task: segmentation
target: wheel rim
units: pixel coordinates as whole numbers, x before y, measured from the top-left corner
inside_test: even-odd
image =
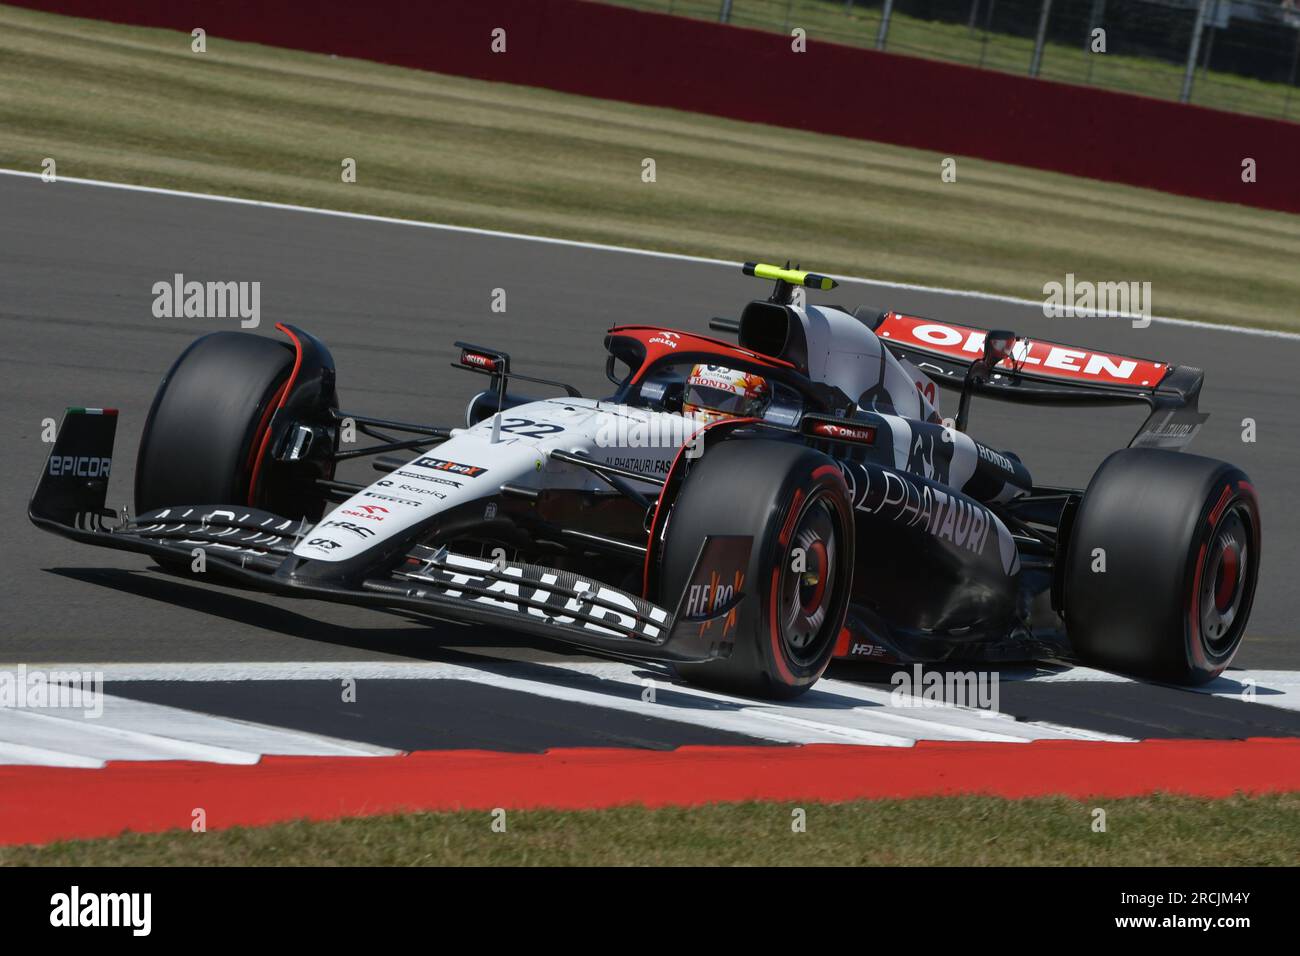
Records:
[[[835,636],[828,624],[840,574],[838,561],[839,547],[839,528],[830,504],[823,493],[807,503],[800,516],[785,556],[779,583],[778,620],[784,649],[793,661],[803,666],[819,659],[827,640]]]
[[[1233,625],[1238,622],[1246,594],[1251,569],[1250,538],[1244,505],[1239,503],[1225,514],[1214,531],[1206,550],[1201,571],[1201,585],[1198,597],[1201,633],[1209,649],[1218,656],[1230,649],[1241,628]]]

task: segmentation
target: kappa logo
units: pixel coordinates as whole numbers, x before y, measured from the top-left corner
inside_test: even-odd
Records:
[[[107,457],[79,456],[50,456],[48,468],[51,476],[60,477],[71,476],[89,478],[108,477],[111,466],[111,458]]]

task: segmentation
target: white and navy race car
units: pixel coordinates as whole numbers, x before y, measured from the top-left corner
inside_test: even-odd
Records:
[[[232,332],[210,333],[189,346],[166,374],[148,413],[137,457],[134,518],[105,509],[116,422],[114,409],[70,408],[29,506],[37,526],[85,543],[145,553],[182,574],[197,568],[258,591],[405,610],[506,628],[619,655],[672,662],[684,679],[738,694],[791,698],[814,684],[834,656],[877,662],[1065,660],[1187,685],[1211,680],[1227,666],[1242,639],[1258,576],[1261,515],[1248,477],[1230,464],[1180,453],[1205,418],[1196,408],[1203,375],[1198,369],[1063,346],[901,314],[806,304],[800,288],[833,289],[829,277],[750,263],[744,271],[776,282],[772,295],[711,326],[737,335],[738,343],[652,326],[615,326],[604,338],[612,395],[591,400],[569,385],[519,374],[502,351],[458,342],[459,367],[491,378],[469,403],[463,428],[399,422],[339,410],[333,359],[325,345],[297,327],[278,325],[286,340]],[[966,434],[970,399],[975,394],[1031,404],[1146,404],[1151,413],[1128,446],[1107,457],[1084,490],[1037,486],[1016,453],[988,447]],[[369,484],[337,479],[338,462],[366,457],[377,471]],[[939,416],[935,386],[960,392],[954,421]],[[522,383],[559,397],[524,398],[508,389]]]

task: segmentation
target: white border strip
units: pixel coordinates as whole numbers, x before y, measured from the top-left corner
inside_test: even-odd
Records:
[[[373,222],[431,229],[497,238],[525,241],[712,265],[735,267],[742,263],[722,259],[551,237],[391,217],[228,196],[73,177],[59,176],[55,183],[61,182],[184,198],[219,202]],[[872,284],[896,289],[946,295],[1041,308],[1042,301],[979,291],[930,286],[826,273],[837,281]],[[1157,323],[1281,339],[1300,341],[1300,333],[1232,325],[1171,317],[1155,316],[1150,321]],[[32,179],[42,179],[43,173],[0,168],[0,174]]]

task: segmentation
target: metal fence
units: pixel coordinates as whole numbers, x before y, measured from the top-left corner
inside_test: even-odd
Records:
[[[787,33],[802,27],[811,43],[818,39],[1169,99],[1236,111],[1300,121],[1300,0],[943,0],[607,0],[621,5]]]

